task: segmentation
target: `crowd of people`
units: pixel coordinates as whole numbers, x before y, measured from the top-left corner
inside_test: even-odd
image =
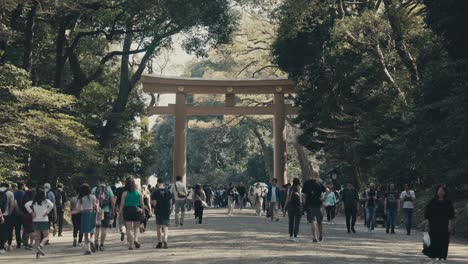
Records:
[[[370,183],[361,193],[349,181],[344,188],[337,188],[332,184],[324,184],[321,180],[312,178],[303,183],[296,177],[291,184],[279,186],[277,180],[273,179],[270,184],[257,183],[247,188],[242,181],[238,184],[233,183],[213,189],[208,185],[196,184],[193,188],[185,185],[181,176],[177,176],[175,181],[166,186],[163,179],[158,179],[156,186],[137,185],[132,177],[117,185],[108,185],[103,177],[99,179],[97,185],[92,187],[87,182],[77,187],[69,200],[62,184],[58,184],[53,191],[49,183],[28,187],[22,182],[18,183],[15,191],[10,190],[9,184],[3,182],[0,186],[0,255],[12,250],[13,236],[16,240],[16,248],[35,249],[37,257],[44,256],[51,235],[62,237],[65,207],[68,203],[73,227],[73,247],[82,246],[85,254],[89,255],[97,251],[104,251],[108,228],[119,228],[121,242],[127,237],[128,251],[141,248],[140,234],[146,230],[148,220],[154,215],[157,228],[157,248],[168,249],[168,229],[170,225],[170,216],[173,211],[175,227],[183,227],[186,211],[194,209],[195,222],[202,225],[204,209],[208,207],[227,208],[227,215],[232,216],[237,208],[241,210],[246,207],[253,207],[257,216],[264,214],[273,222],[280,222],[280,211],[289,221],[289,240],[297,243],[302,218],[304,215],[311,227],[312,240],[315,244],[324,240],[324,220],[331,225],[335,224],[334,220],[338,212],[345,214],[347,234],[356,233],[356,223],[359,210],[363,213],[365,226],[370,234],[377,226],[377,218],[380,214],[387,234],[395,234],[399,214],[403,212],[406,235],[411,235],[412,225],[412,217],[416,198],[415,191],[407,184],[400,193],[394,184],[389,184],[387,188]],[[429,223],[429,233],[432,243],[425,248],[423,253],[433,259],[446,259],[454,210],[452,203],[447,198],[447,189],[443,186],[439,186],[434,197],[426,207],[425,216]]]

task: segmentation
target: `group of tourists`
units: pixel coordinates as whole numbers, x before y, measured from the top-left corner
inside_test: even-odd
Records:
[[[122,242],[127,237],[128,250],[141,248],[140,233],[145,232],[148,219],[154,215],[157,228],[157,248],[168,249],[168,233],[171,211],[175,212],[174,223],[176,227],[183,227],[186,209],[194,207],[195,222],[202,225],[204,208],[211,206],[216,207],[221,206],[216,202],[218,190],[214,192],[198,183],[193,189],[185,185],[181,176],[177,176],[176,181],[169,186],[165,186],[164,179],[158,179],[156,187],[136,185],[134,178],[128,178],[118,187],[107,185],[105,178],[100,178],[97,185],[92,187],[85,182],[76,189],[69,202],[73,231],[73,246],[83,245],[85,255],[89,255],[97,251],[104,251],[108,228],[119,227]],[[226,199],[227,215],[232,216],[236,205],[241,210],[248,204],[255,208],[256,215],[261,216],[264,211],[272,223],[279,221],[279,211],[289,220],[289,241],[298,242],[299,229],[303,215],[311,226],[312,240],[315,244],[324,240],[323,224],[325,216],[328,223],[333,224],[337,208],[342,208],[345,216],[347,233],[356,233],[356,225],[358,210],[362,207],[367,231],[372,233],[376,226],[376,216],[380,210],[384,212],[386,233],[395,234],[398,216],[402,210],[407,235],[411,235],[413,210],[415,206],[416,195],[409,185],[405,185],[403,191],[398,192],[395,184],[389,184],[386,192],[371,182],[361,194],[349,181],[344,189],[336,190],[332,184],[326,185],[319,180],[312,178],[303,183],[296,177],[290,185],[278,186],[278,180],[273,179],[269,185],[258,183],[248,190],[241,181],[238,185],[232,183],[225,187],[221,195]],[[54,191],[48,183],[27,188],[21,181],[13,193],[8,183],[0,184],[0,255],[12,250],[13,230],[16,238],[16,248],[35,249],[37,257],[46,255],[45,247],[49,242],[50,234],[62,236],[65,209],[68,199],[62,185],[58,184]],[[454,210],[452,203],[447,198],[447,189],[443,186],[439,186],[434,197],[426,207],[425,216],[429,223],[429,233],[432,243],[422,252],[431,258],[446,259]]]

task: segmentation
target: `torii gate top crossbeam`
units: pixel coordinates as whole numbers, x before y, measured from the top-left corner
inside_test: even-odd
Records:
[[[194,78],[175,78],[159,77],[148,75],[146,75],[141,78],[143,85],[143,89],[145,93],[171,93],[173,94],[182,92],[188,94],[273,94],[277,93],[290,94],[295,94],[294,82],[288,79],[252,79],[230,80],[218,80]]]

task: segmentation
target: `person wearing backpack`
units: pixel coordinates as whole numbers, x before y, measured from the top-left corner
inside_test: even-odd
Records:
[[[168,237],[168,228],[170,221],[170,214],[172,210],[171,200],[172,196],[170,191],[164,187],[164,181],[162,178],[158,178],[157,183],[157,189],[155,189],[151,195],[151,203],[155,211],[155,215],[157,228],[157,233],[158,243],[156,248],[161,248],[168,249],[167,241]]]
[[[24,247],[27,250],[32,250],[33,248],[32,246],[34,242],[34,238],[33,221],[32,216],[27,210],[25,206],[26,202],[33,201],[36,195],[37,185],[38,184],[33,184],[31,188],[28,189],[25,193],[21,202],[22,219],[23,231],[24,229],[23,236],[22,235]]]
[[[292,187],[290,187],[289,191],[286,198],[285,204],[285,208],[287,208],[288,215],[289,221],[289,229],[290,241],[299,242],[297,237],[299,232],[299,228],[301,220],[303,207],[303,198],[302,193],[301,182],[299,178],[294,178]]]
[[[7,250],[11,251],[12,249],[11,242],[12,238],[13,226],[13,213],[15,209],[15,204],[14,195],[9,189],[9,184],[3,182],[0,186],[0,209],[2,210],[2,214],[4,219],[4,223],[0,227],[2,231],[0,234],[0,254],[6,253],[4,248],[5,242],[9,241]]]
[[[106,238],[107,232],[107,228],[111,228],[110,221],[112,217],[111,215],[115,210],[115,203],[114,198],[113,200],[114,195],[110,186],[105,183],[105,178],[102,177],[98,179],[98,186],[94,187],[91,192],[96,198],[99,202],[99,207],[102,208],[104,213],[102,221],[96,225],[95,244],[96,246],[99,245],[99,250],[104,252],[104,243]],[[100,244],[98,243],[100,238]]]
[[[384,212],[386,212],[387,219],[386,220],[386,233],[388,234],[391,227],[391,233],[395,235],[395,227],[397,220],[398,213],[400,210],[400,198],[399,194],[396,190],[395,187],[395,183],[394,185],[393,183],[389,185],[389,189],[387,193],[385,195],[384,208]]]
[[[57,189],[54,193],[56,199],[55,200],[56,204],[55,202],[57,212],[58,232],[58,236],[61,237],[62,235],[64,219],[64,211],[65,205],[67,201],[67,197],[66,194],[63,189],[64,185],[60,183],[58,184],[57,185]]]

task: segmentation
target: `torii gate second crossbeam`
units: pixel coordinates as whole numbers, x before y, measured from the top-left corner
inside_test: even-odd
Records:
[[[186,149],[187,123],[186,117],[192,115],[274,115],[274,177],[277,179],[280,186],[284,185],[288,181],[287,176],[286,133],[285,124],[286,115],[297,115],[297,109],[291,105],[285,103],[285,94],[295,94],[294,84],[291,80],[285,79],[259,79],[237,80],[212,80],[193,78],[172,78],[158,77],[146,75],[142,77],[143,89],[145,93],[152,94],[176,94],[176,103],[165,106],[150,106],[148,110],[149,115],[175,115],[175,121],[173,154],[173,181],[179,174],[186,182],[186,175],[187,153]],[[266,106],[245,107],[241,106],[236,106],[235,94],[274,94],[274,99],[273,104]],[[225,105],[204,107],[187,104],[187,94],[225,94]]]

